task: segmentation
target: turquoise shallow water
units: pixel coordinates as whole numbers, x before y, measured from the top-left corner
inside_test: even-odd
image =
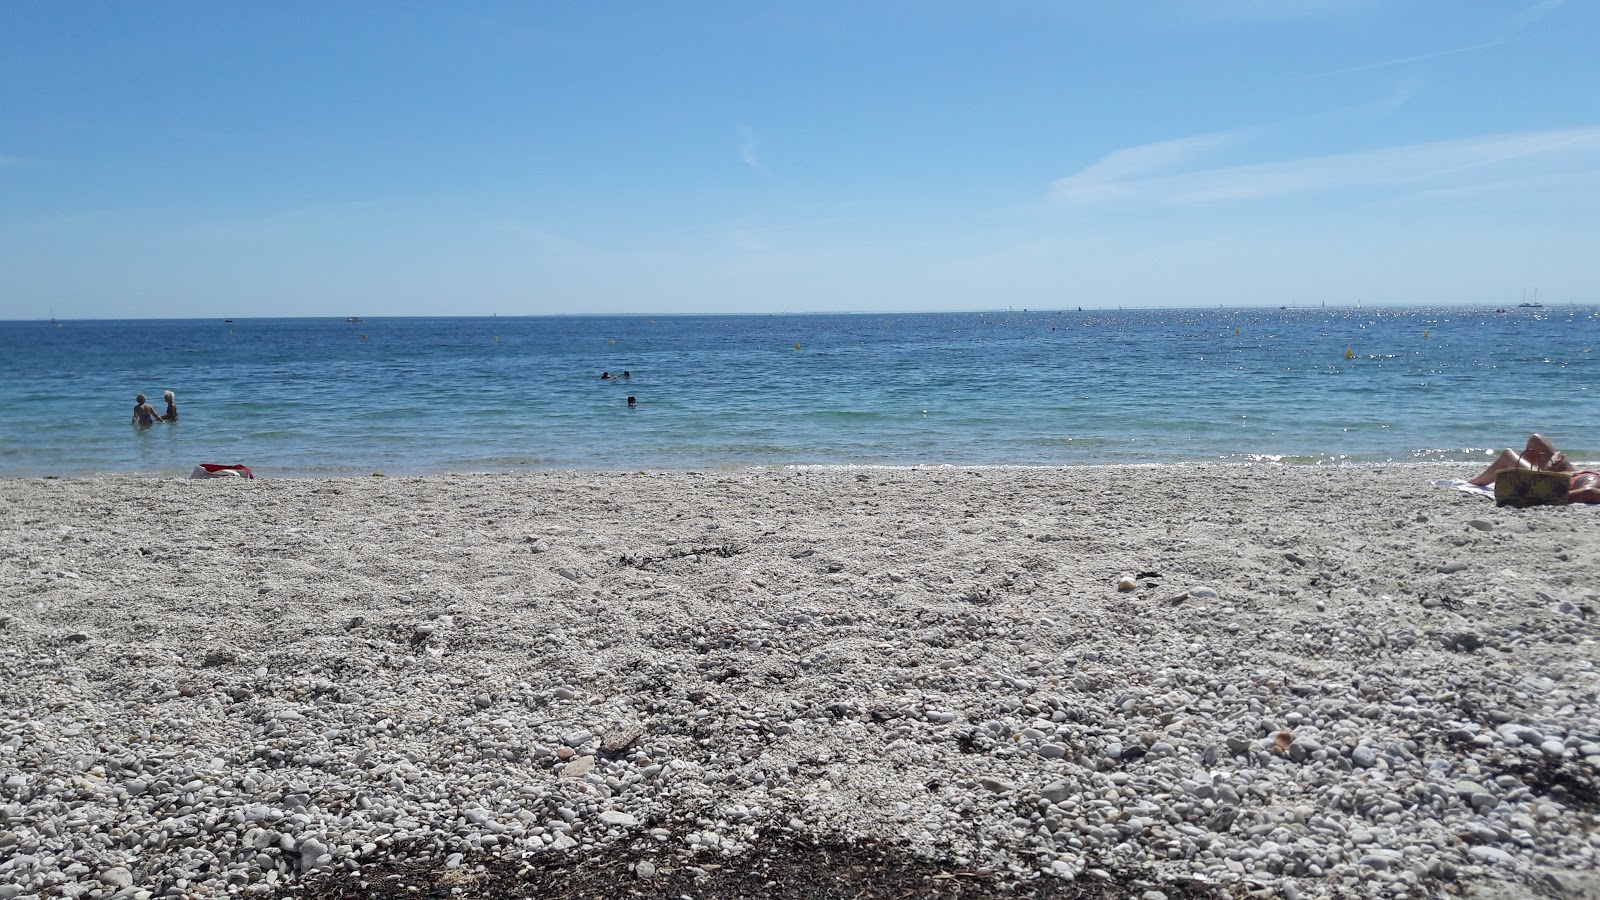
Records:
[[[183,474],[199,462],[245,463],[262,475],[399,474],[544,468],[669,469],[798,464],[1081,464],[1282,458],[1290,462],[1473,460],[1539,429],[1580,458],[1600,458],[1600,309],[1560,305],[1541,309],[1295,309],[1074,311],[874,315],[324,319],[0,322],[0,475]],[[145,392],[159,409],[162,389],[177,391],[182,421],[141,431],[129,424],[134,393]],[[600,372],[626,370],[631,380],[602,381]]]

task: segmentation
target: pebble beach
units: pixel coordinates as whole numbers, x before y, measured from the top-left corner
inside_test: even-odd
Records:
[[[542,880],[591,866],[586,896],[787,896],[770,863],[821,847],[895,869],[894,896],[1593,897],[1600,819],[1600,647],[1600,506],[1508,508],[1430,483],[1468,474],[1462,466],[1191,466],[841,468],[200,481],[122,477],[0,480],[0,899],[328,895],[557,896]]]

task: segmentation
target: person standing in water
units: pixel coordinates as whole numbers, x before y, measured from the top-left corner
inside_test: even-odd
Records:
[[[140,393],[136,395],[136,404],[134,408],[131,423],[143,428],[151,427],[160,418],[153,406],[148,403],[145,395]]]
[[[160,417],[163,421],[176,423],[178,420],[178,409],[175,402],[175,396],[174,392],[170,390],[165,390],[163,396],[166,406],[166,412]]]

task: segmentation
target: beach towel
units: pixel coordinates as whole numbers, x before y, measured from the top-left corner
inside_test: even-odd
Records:
[[[1444,479],[1431,482],[1435,486],[1453,488],[1472,495],[1490,498],[1495,496],[1494,488],[1490,487],[1471,484],[1462,479]]]
[[[199,464],[192,470],[189,479],[206,479],[211,478],[234,477],[253,480],[253,474],[249,468],[243,465],[205,464]]]

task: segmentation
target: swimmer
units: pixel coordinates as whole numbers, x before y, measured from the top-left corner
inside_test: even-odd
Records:
[[[623,370],[621,377],[624,379],[631,379],[631,372],[627,370]]]
[[[637,401],[635,395],[629,395],[627,398],[626,403],[629,408],[635,408],[637,405]]]
[[[174,392],[170,390],[165,390],[163,396],[166,406],[166,411],[161,417],[162,420],[168,422],[178,422],[178,409],[175,402],[175,396]]]
[[[600,377],[603,380],[610,380],[614,378],[609,371],[603,371]]]
[[[161,418],[153,407],[148,403],[145,395],[140,393],[136,395],[136,404],[130,424],[136,424],[142,428],[150,427]]]

